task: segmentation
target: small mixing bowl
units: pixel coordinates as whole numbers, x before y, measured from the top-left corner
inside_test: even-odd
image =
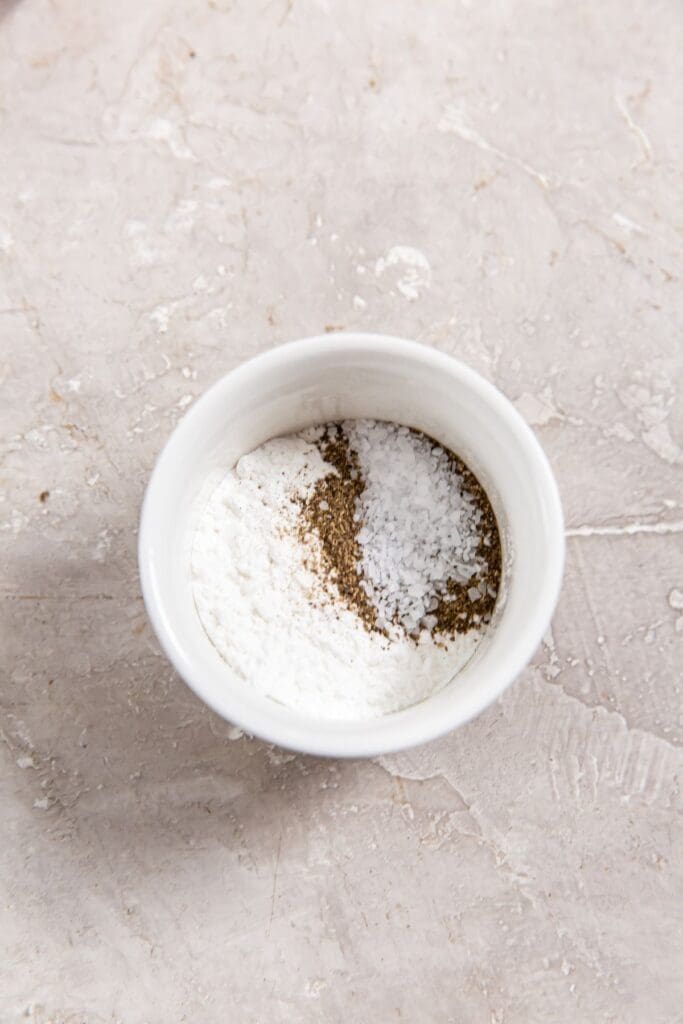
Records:
[[[158,459],[145,494],[139,534],[139,564],[145,605],[161,646],[180,676],[213,710],[248,733],[287,748],[317,755],[359,757],[396,751],[429,741],[467,722],[494,701],[528,663],[550,621],[560,589],[564,558],[563,518],[556,482],[539,442],[508,400],[492,385],[457,360],[416,342],[372,334],[341,333],[292,342],[255,357],[226,375],[197,400],[177,426]],[[290,709],[257,692],[236,677],[211,644],[199,620],[193,600],[190,561],[194,525],[211,491],[239,457],[271,438],[326,421],[362,417],[396,421],[423,431],[464,458],[486,489],[498,520],[503,548],[503,583],[494,621],[469,662],[441,691],[402,711],[365,721],[322,721]]]

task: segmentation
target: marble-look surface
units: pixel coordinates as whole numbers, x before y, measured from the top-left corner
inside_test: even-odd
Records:
[[[352,1022],[663,1024],[681,1020],[683,848],[681,823],[683,579],[681,336],[683,11],[678,0],[429,0],[120,1],[6,0],[0,6],[0,328],[1,429],[0,562],[2,566],[0,1021],[38,1024]],[[398,333],[459,356],[500,386],[535,427],[559,477],[569,530],[566,582],[551,632],[532,665],[499,703],[454,736],[410,753],[373,762],[335,763],[295,756],[246,738],[208,712],[170,670],[149,630],[137,585],[135,546],[139,504],[153,460],[180,414],[209,383],[245,358],[280,341],[343,326]]]

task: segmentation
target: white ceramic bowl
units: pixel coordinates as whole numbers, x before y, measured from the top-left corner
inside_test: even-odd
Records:
[[[346,333],[305,339],[270,350],[233,370],[207,391],[181,420],[159,457],[145,494],[139,536],[139,560],[143,594],[149,617],[165,653],[185,682],[216,712],[248,733],[288,748],[319,755],[358,757],[399,750],[428,741],[465,723],[496,699],[529,661],[551,618],[561,585],[564,555],[563,517],[557,488],[551,469],[534,435],[507,399],[496,388],[457,360],[417,343],[379,335]],[[194,607],[190,571],[191,539],[196,518],[213,487],[238,458],[269,439],[323,421],[357,417],[393,420],[422,430],[464,457],[486,488],[501,527],[504,555],[504,599],[493,626],[469,662],[442,691],[409,708],[371,721],[322,721],[305,716],[253,691],[234,675],[207,638]]]

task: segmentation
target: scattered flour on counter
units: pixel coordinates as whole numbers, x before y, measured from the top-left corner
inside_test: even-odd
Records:
[[[204,629],[220,655],[244,684],[298,711],[322,719],[369,719],[405,708],[440,690],[472,656],[483,631],[474,629],[447,639],[435,637],[425,628],[416,637],[387,635],[366,628],[356,613],[337,600],[315,570],[317,539],[312,535],[304,546],[298,534],[302,505],[318,481],[335,471],[324,459],[310,432],[272,439],[241,459],[215,490],[201,516],[193,543],[192,568],[195,604]]]

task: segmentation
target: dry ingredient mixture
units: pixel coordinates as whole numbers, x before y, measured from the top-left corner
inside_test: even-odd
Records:
[[[441,689],[470,658],[490,621],[500,586],[501,548],[495,517],[484,490],[462,461],[430,438],[407,427],[381,421],[353,420],[319,426],[295,435],[273,439],[240,459],[213,493],[196,529],[192,562],[195,603],[204,628],[219,653],[244,682],[280,702],[322,719],[370,718],[404,708]]]

